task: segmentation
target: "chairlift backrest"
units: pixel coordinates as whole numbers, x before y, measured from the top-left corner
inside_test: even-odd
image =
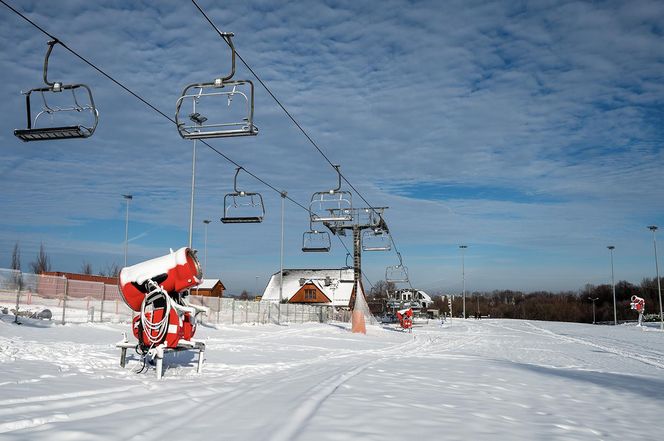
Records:
[[[334,165],[338,175],[338,184],[337,188],[321,192],[315,192],[312,196],[309,207],[310,217],[311,222],[345,222],[353,220],[352,197],[352,193],[341,190],[341,176],[338,165]]]
[[[202,139],[257,135],[258,129],[253,122],[254,106],[254,86],[251,80],[234,80],[235,68],[235,50],[232,38],[234,33],[223,33],[222,36],[231,48],[231,71],[228,75],[215,79],[211,82],[195,83],[186,86],[176,104],[176,123],[179,134],[186,139]],[[218,118],[219,113],[230,114],[229,118]],[[191,112],[183,109],[185,102],[187,107],[191,106]],[[237,105],[238,100],[241,104]],[[221,109],[225,106],[226,110]],[[210,113],[201,113],[205,111]]]
[[[409,283],[408,269],[404,265],[400,264],[399,265],[389,266],[386,268],[386,272],[385,279],[387,282],[398,283]]]
[[[265,214],[265,210],[262,195],[259,193],[242,191],[237,188],[237,177],[242,167],[238,167],[235,174],[234,181],[234,192],[224,195],[224,209],[222,218],[220,219],[222,223],[259,223],[263,221]]]
[[[24,93],[26,97],[26,106],[27,128],[14,130],[14,135],[25,142],[42,140],[57,139],[88,138],[94,133],[98,123],[98,112],[95,106],[91,90],[86,84],[64,84],[60,82],[52,82],[48,80],[48,64],[49,58],[55,44],[60,43],[56,40],[50,40],[48,46],[43,67],[43,79],[46,86],[32,89]],[[66,91],[72,93],[72,101],[64,105],[54,104],[56,95]],[[37,127],[43,115],[49,115],[53,121],[57,115],[59,124],[48,127]],[[42,102],[41,110],[33,117],[32,112],[32,100],[33,94],[38,94]],[[89,115],[88,120],[77,124],[82,114]],[[85,91],[82,97],[77,91]],[[85,101],[79,101],[85,96]]]
[[[302,252],[329,252],[331,248],[331,241],[329,233],[325,231],[320,231],[312,229],[303,233]]]
[[[403,261],[400,253],[398,251],[397,256],[399,260],[399,264],[397,265],[387,267],[386,270],[385,280],[388,282],[397,283],[408,283],[409,281],[408,271],[407,267],[403,265]]]
[[[391,239],[389,233],[385,230],[381,228],[375,228],[373,229],[368,229],[363,231],[362,236],[362,247],[363,251],[391,251]]]

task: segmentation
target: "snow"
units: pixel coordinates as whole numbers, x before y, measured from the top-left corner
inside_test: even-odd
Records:
[[[369,327],[367,335],[348,333],[347,324],[248,325],[201,327],[196,335],[207,344],[206,360],[202,375],[195,374],[195,354],[188,352],[166,355],[164,379],[156,381],[154,369],[145,374],[133,373],[140,367],[136,355],[130,356],[126,369],[119,368],[119,350],[114,346],[130,325],[118,323],[62,325],[25,319],[20,326],[12,324],[13,316],[0,315],[0,440],[230,439],[245,440],[379,440],[444,439],[448,440],[489,439],[524,440],[636,440],[660,438],[664,427],[664,333],[652,328],[506,320],[454,320],[441,326],[438,321],[416,325],[411,335],[392,328]]]

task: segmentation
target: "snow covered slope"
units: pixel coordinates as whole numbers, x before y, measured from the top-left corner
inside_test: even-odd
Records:
[[[664,430],[664,332],[627,326],[608,326],[503,320],[456,320],[441,327],[437,322],[416,327],[411,335],[391,329],[372,328],[367,336],[348,333],[344,325],[314,324],[283,326],[228,326],[199,329],[198,337],[206,340],[208,347],[203,375],[195,375],[194,356],[185,352],[167,357],[165,378],[157,382],[154,371],[135,375],[139,360],[134,356],[124,370],[119,367],[119,351],[113,347],[129,325],[91,324],[60,326],[25,320],[22,326],[11,325],[11,316],[0,316],[0,440],[153,440],[157,439],[246,440],[467,440],[488,439],[519,440],[626,440],[657,439]]]

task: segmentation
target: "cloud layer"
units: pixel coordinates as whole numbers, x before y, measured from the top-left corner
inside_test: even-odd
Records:
[[[616,277],[637,281],[653,274],[652,239],[644,225],[664,223],[662,190],[664,90],[664,5],[657,1],[613,2],[361,2],[199,2],[221,29],[235,32],[237,49],[371,204],[391,206],[387,217],[415,285],[435,290],[460,289],[460,243],[468,243],[467,266],[469,288],[564,289],[608,281],[608,242],[616,245]],[[171,124],[58,46],[50,63],[50,77],[92,86],[101,116],[98,132],[88,140],[23,144],[11,132],[25,124],[20,91],[40,85],[46,37],[4,8],[0,9],[1,128],[0,201],[6,214],[0,220],[0,266],[7,266],[14,241],[20,240],[26,262],[43,241],[60,270],[77,270],[84,259],[100,266],[122,259],[124,232],[124,192],[136,195],[130,209],[130,263],[187,243],[192,144],[181,139]],[[211,80],[228,69],[228,49],[189,2],[60,2],[58,8],[49,8],[39,2],[14,1],[16,7],[167,114],[174,115],[175,102],[186,83]],[[254,289],[256,275],[266,284],[268,276],[279,268],[279,195],[245,175],[245,187],[263,192],[268,215],[262,226],[219,225],[223,195],[231,190],[234,167],[213,151],[198,145],[195,246],[203,249],[203,218],[215,220],[208,228],[208,273],[222,276],[231,290]],[[261,133],[255,138],[216,140],[210,144],[306,206],[312,192],[334,187],[334,172],[258,85],[255,118]],[[331,255],[306,256],[299,251],[302,232],[309,227],[304,210],[288,202],[286,217],[286,266],[343,266],[346,252],[337,241]],[[385,266],[397,263],[394,253],[366,253],[364,270],[372,281],[383,277]],[[253,79],[240,65],[236,77]]]

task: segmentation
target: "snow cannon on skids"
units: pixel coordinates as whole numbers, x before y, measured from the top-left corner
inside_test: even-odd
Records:
[[[121,292],[127,305],[132,309],[141,313],[133,320],[133,332],[144,351],[163,344],[168,348],[176,348],[180,339],[189,340],[193,337],[196,327],[196,316],[200,313],[205,312],[206,308],[188,304],[184,291],[200,284],[202,277],[202,271],[194,251],[186,247],[164,256],[146,261],[130,267],[123,268],[119,278]]]
[[[642,325],[643,317],[645,310],[645,300],[635,295],[632,295],[630,305],[631,310],[636,310],[639,315],[638,322],[639,327]]]
[[[412,332],[413,320],[413,312],[412,308],[408,308],[397,311],[396,315],[400,325],[402,329]]]

